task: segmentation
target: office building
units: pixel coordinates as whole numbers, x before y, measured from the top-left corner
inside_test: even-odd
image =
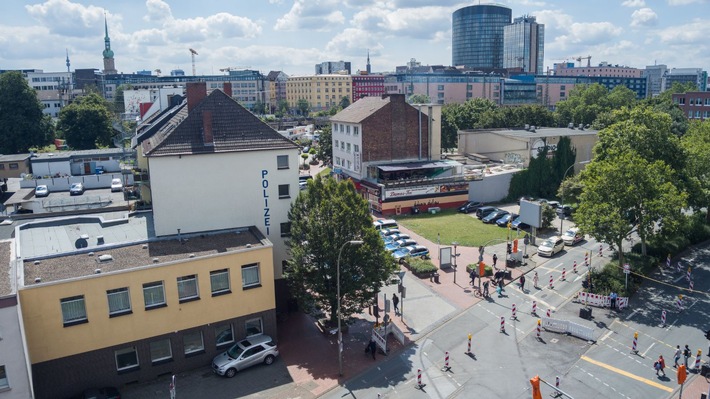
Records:
[[[667,65],[661,64],[655,65],[647,66],[643,72],[642,76],[647,78],[648,82],[648,95],[651,97],[655,97],[664,91],[663,78],[667,70]]]
[[[328,74],[332,74],[347,73],[349,76],[351,73],[351,62],[346,62],[341,60],[336,62],[330,61],[323,62],[315,65],[315,75]]]
[[[522,72],[540,75],[543,73],[544,57],[544,24],[538,24],[535,17],[531,16],[524,16],[515,19],[512,25],[504,26],[503,67],[510,70],[517,70]]]
[[[699,91],[706,91],[707,87],[708,73],[701,68],[673,68],[665,72],[663,79],[664,91],[672,88],[674,83],[689,83],[694,84]]]
[[[512,12],[510,8],[498,5],[472,5],[457,10],[453,13],[452,22],[452,66],[464,66],[481,70],[498,69],[503,68],[504,27],[511,23]]]
[[[643,75],[644,70],[625,66],[609,64],[608,62],[602,62],[595,66],[577,66],[572,62],[567,62],[563,63],[555,63],[553,67],[554,76],[577,76],[600,77],[641,78]]]

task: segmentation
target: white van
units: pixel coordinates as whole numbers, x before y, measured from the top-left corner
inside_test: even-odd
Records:
[[[564,233],[562,237],[564,244],[568,246],[572,246],[584,239],[584,235],[580,232],[579,228],[571,228]]]
[[[391,228],[397,228],[398,226],[397,222],[395,220],[391,219],[380,219],[373,222],[373,227],[374,225],[375,229],[379,231],[379,230]]]

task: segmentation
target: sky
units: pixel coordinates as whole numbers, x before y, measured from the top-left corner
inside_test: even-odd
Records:
[[[47,72],[66,71],[65,58],[68,51],[72,69],[103,68],[104,14],[107,19],[116,68],[119,72],[133,73],[139,70],[161,70],[164,75],[176,68],[192,73],[190,48],[194,49],[197,74],[222,74],[219,69],[247,67],[265,72],[279,69],[290,75],[313,75],[315,63],[344,60],[352,62],[352,72],[365,69],[368,48],[373,72],[389,72],[413,58],[425,65],[451,65],[451,16],[455,10],[479,2],[454,0],[59,0],[33,1],[3,0],[0,15],[0,69],[41,69]],[[710,64],[710,0],[499,0],[498,4],[511,7],[513,18],[527,14],[545,24],[545,66],[590,55],[592,65],[604,62],[640,68],[655,64],[665,64],[670,68],[697,67],[709,70]]]

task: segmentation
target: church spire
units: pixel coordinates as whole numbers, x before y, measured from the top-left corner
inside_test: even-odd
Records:
[[[105,75],[110,74],[116,74],[117,72],[115,68],[114,59],[114,53],[111,49],[110,40],[108,32],[107,19],[105,12],[105,36],[104,40],[105,44],[105,48],[103,51],[103,56],[104,68],[103,72]]]
[[[371,72],[371,66],[370,61],[369,48],[367,51],[367,63],[366,68],[367,74],[370,74]]]

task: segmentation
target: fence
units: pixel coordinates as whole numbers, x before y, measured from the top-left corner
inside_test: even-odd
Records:
[[[542,317],[542,327],[547,331],[562,333],[566,333],[589,341],[596,341],[594,330],[593,328],[587,327],[570,321],[550,318]]]
[[[598,307],[611,307],[611,298],[607,296],[585,292],[580,292],[578,295],[578,300],[579,302]],[[628,306],[628,297],[617,297],[617,308],[622,309]]]

